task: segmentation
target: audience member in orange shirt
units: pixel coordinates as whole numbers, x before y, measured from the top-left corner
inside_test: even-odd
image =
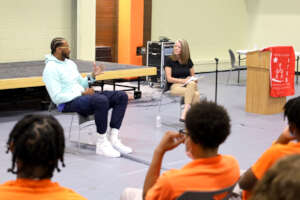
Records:
[[[288,121],[288,125],[281,134],[278,139],[274,142],[270,148],[265,151],[252,167],[247,170],[241,178],[239,182],[240,188],[244,190],[243,193],[243,199],[247,199],[251,196],[251,192],[258,180],[260,180],[266,172],[276,161],[285,156],[292,154],[300,154],[300,96],[289,100],[284,107],[284,117],[287,117]]]
[[[299,199],[300,195],[300,172],[299,174],[300,168],[300,154],[290,155],[282,158],[273,165],[265,174],[261,180],[257,183],[255,187],[252,195],[250,199],[253,200],[292,200]]]
[[[87,199],[69,189],[62,187],[57,183],[51,181],[55,168],[59,173],[59,160],[64,167],[64,156],[65,142],[63,129],[56,119],[52,116],[38,115],[27,115],[15,125],[9,136],[7,143],[7,152],[12,152],[12,166],[8,171],[17,175],[17,179],[5,183],[0,186],[0,199],[3,200],[29,199],[34,200],[53,199],[58,200],[66,200],[70,199],[75,200],[83,200]]]
[[[153,200],[151,199],[171,200],[175,199],[187,190],[202,191],[211,191],[226,188],[233,185],[238,181],[240,174],[238,163],[236,159],[231,156],[218,154],[218,146],[222,144],[230,133],[230,119],[226,111],[223,107],[211,102],[203,102],[194,104],[188,112],[186,118],[185,124],[186,128],[185,134],[169,131],[164,135],[160,143],[156,148],[153,155],[152,161],[145,179],[143,193],[143,195],[141,190],[130,188],[125,189],[121,196],[121,200],[130,199],[140,199]],[[182,143],[186,144],[185,145],[186,154],[193,160],[179,170],[170,170],[160,175],[160,173],[163,157],[167,151],[174,149]]]

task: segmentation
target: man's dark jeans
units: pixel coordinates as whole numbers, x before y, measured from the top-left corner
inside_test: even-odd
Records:
[[[105,91],[101,92],[97,92],[93,95],[88,95],[80,96],[69,102],[65,103],[64,107],[63,112],[76,112],[80,114],[85,116],[94,114],[95,118],[95,123],[97,128],[97,132],[101,134],[106,133],[107,129],[108,112],[111,107],[112,109],[112,113],[111,117],[110,126],[112,128],[120,129],[125,113],[127,106],[128,102],[128,98],[127,94],[123,91]]]

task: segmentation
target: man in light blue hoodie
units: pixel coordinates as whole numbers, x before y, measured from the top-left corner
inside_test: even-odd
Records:
[[[119,138],[119,131],[127,108],[128,98],[127,94],[123,91],[110,91],[96,92],[91,88],[87,87],[89,82],[94,82],[96,76],[101,74],[103,67],[94,65],[93,72],[84,78],[81,76],[75,63],[69,59],[70,49],[68,42],[63,38],[57,37],[52,40],[51,45],[51,54],[46,56],[45,62],[46,64],[43,74],[43,79],[51,99],[57,106],[59,111],[64,112],[76,112],[82,115],[89,115],[94,114],[95,118],[95,122],[98,134],[96,149],[96,153],[102,155],[109,157],[120,157],[120,153],[131,153],[132,149],[129,147],[122,144]],[[108,110],[112,107],[112,114],[110,124],[111,129],[108,133],[107,130]]]

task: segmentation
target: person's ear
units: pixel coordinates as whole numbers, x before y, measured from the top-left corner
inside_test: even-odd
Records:
[[[294,123],[290,123],[289,125],[289,129],[290,131],[293,135],[297,134],[296,131],[297,133],[297,129],[295,124]]]
[[[14,143],[12,142],[11,141],[9,145],[9,149],[12,153],[14,150]]]

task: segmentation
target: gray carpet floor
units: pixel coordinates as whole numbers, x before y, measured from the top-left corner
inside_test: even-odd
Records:
[[[134,151],[129,157],[115,158],[107,158],[95,154],[95,146],[83,146],[78,154],[76,143],[67,142],[67,147],[65,156],[66,166],[60,173],[55,172],[53,180],[57,181],[62,185],[73,189],[90,200],[96,200],[100,199],[113,200],[119,199],[122,190],[126,187],[142,187],[145,175],[154,149],[159,142],[164,133],[168,130],[177,130],[184,125],[178,121],[179,115],[179,98],[174,98],[164,97],[162,101],[162,105],[160,114],[162,126],[158,128],[156,126],[156,117],[158,114],[158,103],[160,99],[160,89],[155,87],[151,88],[145,84],[142,88],[143,94],[143,98],[139,100],[130,102],[125,117],[121,130],[121,138],[124,143],[132,147]],[[220,153],[233,155],[239,162],[241,169],[246,169],[250,167],[267,147],[271,145],[272,141],[276,139],[286,125],[282,114],[264,115],[249,113],[245,112],[246,81],[246,71],[241,72],[241,84],[236,84],[236,73],[232,74],[231,79],[227,84],[228,72],[219,73],[218,96],[218,103],[225,106],[229,113],[232,127],[231,134],[226,141],[219,149]],[[29,110],[20,111],[0,112],[0,157],[1,161],[0,166],[0,183],[16,178],[13,174],[6,173],[11,164],[11,155],[5,153],[6,149],[5,144],[9,133],[16,122],[23,116],[28,113],[43,113],[47,114],[47,111]],[[185,154],[183,144],[172,151],[168,152],[165,156],[163,163],[163,170],[174,168],[180,168],[189,161]],[[215,74],[211,73],[197,75],[202,77],[198,84],[200,92],[206,96],[208,100],[214,101],[215,97]],[[61,122],[67,134],[71,124],[71,115],[56,114],[57,119]],[[76,134],[78,129],[78,124],[73,122],[71,135]],[[292,97],[298,96],[300,93],[299,85],[295,85],[296,94]]]

